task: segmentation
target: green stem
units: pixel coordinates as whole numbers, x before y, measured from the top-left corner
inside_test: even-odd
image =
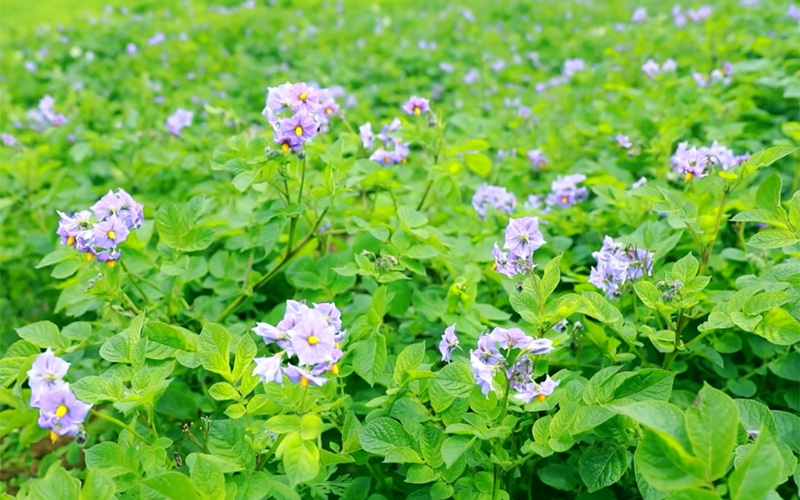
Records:
[[[130,272],[123,260],[119,260],[121,267],[128,277],[131,282],[148,305],[152,304],[150,300],[139,285],[136,279],[134,274]]]
[[[707,267],[709,259],[717,238],[721,223],[722,216],[724,212],[724,206],[729,192],[729,188],[725,188],[717,213],[712,239],[703,252],[702,259],[698,272],[698,276],[703,274]]]
[[[122,301],[126,306],[132,312],[137,315],[141,314],[141,312],[138,308],[133,302],[126,292],[120,290],[120,297]]]
[[[434,155],[434,159],[433,166],[437,165],[440,157],[443,144],[444,140],[443,133],[443,123],[437,117],[437,133],[438,131],[437,147],[436,151]],[[422,197],[417,207],[417,211],[422,210],[425,202],[432,188],[434,180],[430,180],[427,185]]]
[[[259,464],[257,470],[261,470],[271,457],[275,451],[280,445],[286,435],[282,433],[275,441],[268,451],[264,456]]]
[[[135,436],[143,442],[147,444],[150,444],[147,438],[146,438],[140,434],[134,429],[132,425],[125,424],[125,423],[113,417],[106,415],[95,410],[90,408],[90,414],[119,426],[121,428],[126,430]]]

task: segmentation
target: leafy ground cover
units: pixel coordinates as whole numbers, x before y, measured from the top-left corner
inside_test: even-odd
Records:
[[[431,499],[616,498],[770,500],[796,498],[800,479],[800,151],[800,7],[777,1],[724,1],[709,5],[620,2],[353,2],[90,3],[77,10],[45,2],[33,8],[3,2],[0,151],[0,329],[0,494],[21,499]]]

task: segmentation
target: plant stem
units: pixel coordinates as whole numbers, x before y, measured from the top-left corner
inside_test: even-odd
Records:
[[[282,433],[275,441],[268,451],[263,457],[261,461],[257,470],[261,470],[271,457],[284,439],[286,435]]]
[[[439,160],[444,140],[443,133],[444,124],[437,117],[437,133],[438,131],[437,147],[436,151],[434,155],[434,160],[433,165],[436,166]],[[423,206],[432,188],[434,180],[430,180],[427,185],[422,197],[417,207],[418,211],[422,210]]]
[[[419,212],[422,208],[431,189],[432,189],[433,181],[434,180],[430,180],[427,185],[422,197],[419,203],[418,204],[417,209]]]
[[[121,296],[120,296],[122,301],[126,306],[132,312],[137,315],[141,314],[141,312],[128,295],[125,291],[120,290]]]
[[[135,278],[136,276],[130,272],[123,260],[118,260],[123,270],[126,274],[131,282],[145,301],[150,306],[151,302],[140,286]]]
[[[677,356],[679,349],[685,348],[681,339],[681,331],[684,325],[686,317],[684,314],[683,309],[680,309],[678,319],[676,323],[675,329],[674,350],[666,355],[664,360],[663,369],[668,370],[672,363]]]
[[[146,444],[150,444],[147,438],[144,437],[135,430],[132,425],[125,424],[125,423],[115,418],[100,412],[90,408],[89,413],[99,418],[110,422],[129,432]]]
[[[723,194],[717,213],[712,239],[703,252],[702,259],[698,272],[698,276],[703,274],[707,267],[709,259],[717,238],[721,223],[722,216],[724,212],[724,206],[729,192],[729,188],[724,188]]]

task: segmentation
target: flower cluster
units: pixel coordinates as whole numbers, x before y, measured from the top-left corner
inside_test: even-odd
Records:
[[[729,84],[733,75],[733,66],[729,63],[725,62],[721,68],[712,70],[708,77],[698,72],[693,72],[692,76],[695,81],[700,87],[705,88],[720,82],[724,85]]]
[[[578,184],[586,180],[586,176],[582,174],[574,174],[562,177],[559,177],[551,183],[551,190],[546,199],[546,203],[549,209],[554,206],[565,208],[571,206],[588,198],[588,189],[585,187],[579,187]]]
[[[567,77],[572,77],[572,76],[585,68],[585,62],[579,58],[574,59],[568,59],[564,61],[562,70],[562,74]]]
[[[707,19],[712,14],[712,8],[709,6],[702,6],[696,9],[688,9],[685,13],[681,6],[675,5],[672,10],[672,13],[675,26],[681,28],[687,25],[687,17],[694,23],[699,23]]]
[[[325,130],[331,117],[336,115],[339,111],[339,106],[335,101],[331,91],[327,89],[317,89],[304,82],[298,83],[287,83],[269,88],[263,113],[273,129],[275,143],[279,145],[284,153],[291,151],[301,151],[303,143],[313,138],[321,130]]]
[[[627,135],[622,134],[618,134],[615,138],[617,142],[618,146],[624,149],[629,149],[632,147],[632,143],[630,139]]]
[[[66,374],[70,364],[57,356],[48,348],[47,351],[38,355],[27,374],[31,393],[30,407],[39,409],[38,425],[44,429],[50,429],[50,438],[54,442],[61,436],[67,435],[74,436],[80,431],[83,422],[90,409],[91,405],[78,400],[63,378]]]
[[[482,184],[476,191],[472,199],[472,205],[481,219],[485,219],[490,206],[494,207],[501,212],[511,216],[516,205],[516,199],[513,193],[511,193],[504,187]]]
[[[395,118],[388,124],[383,126],[379,134],[374,134],[370,122],[365,123],[359,127],[360,137],[364,148],[368,150],[374,148],[376,138],[383,146],[375,149],[369,158],[383,166],[405,163],[410,152],[408,143],[404,143],[402,138],[395,133],[401,129],[401,123],[399,119]]]
[[[633,13],[631,18],[632,22],[637,23],[645,23],[647,16],[647,9],[644,7],[637,7]]]
[[[601,250],[592,254],[597,262],[597,266],[591,268],[589,282],[604,291],[607,297],[617,297],[621,295],[621,288],[626,282],[631,282],[644,275],[651,275],[653,266],[653,254],[645,249],[639,249],[634,246],[625,246],[616,242],[609,236],[605,236]]]
[[[648,59],[641,67],[642,71],[650,78],[653,79],[658,74],[670,72],[675,72],[677,69],[677,63],[671,58],[666,60],[660,65],[652,59]]]
[[[516,219],[511,218],[506,228],[504,247],[509,252],[502,252],[495,242],[492,254],[495,262],[494,269],[512,279],[516,274],[522,274],[532,271],[535,267],[533,260],[533,252],[546,243],[539,228],[539,219],[535,217],[525,217]]]
[[[491,332],[481,335],[478,339],[476,349],[470,350],[470,361],[474,379],[484,395],[488,397],[494,386],[494,381],[496,373],[504,373],[509,387],[517,392],[514,396],[527,404],[535,400],[542,401],[548,396],[552,395],[559,382],[552,379],[548,375],[541,384],[534,381],[535,356],[547,355],[554,349],[552,340],[544,338],[533,339],[518,328],[507,329],[498,327]]]
[[[140,227],[144,219],[143,206],[135,201],[127,192],[120,188],[116,193],[110,191],[88,210],[79,211],[71,215],[59,211],[60,220],[57,232],[63,244],[74,247],[79,251],[85,253],[88,261],[96,257],[100,262],[105,262],[112,268],[122,253],[116,247],[126,240],[131,230]]]
[[[31,121],[31,128],[37,131],[42,131],[51,126],[56,127],[67,124],[67,119],[63,114],[55,112],[55,101],[50,95],[45,95],[40,101],[37,109],[28,110],[27,116]]]
[[[192,124],[193,116],[193,112],[183,109],[178,109],[175,113],[166,119],[166,126],[168,133],[174,136],[178,136],[182,129]]]
[[[274,355],[255,359],[256,366],[252,373],[266,382],[275,382],[283,386],[283,375],[287,376],[292,383],[300,383],[303,387],[322,385],[328,380],[320,375],[329,372],[336,376],[339,372],[338,362],[343,356],[340,345],[347,332],[342,330],[341,313],[333,303],[314,304],[312,309],[302,302],[288,300],[286,306],[286,311],[282,320],[274,326],[266,323],[258,323],[253,331],[264,339],[266,344],[275,344],[282,350]],[[291,357],[297,357],[296,365],[288,361]]]
[[[687,141],[679,143],[675,152],[669,159],[674,171],[684,175],[685,180],[690,180],[695,177],[701,178],[707,176],[713,165],[718,165],[722,170],[727,171],[741,164],[749,158],[750,154],[735,155],[733,151],[715,141],[709,146],[694,147],[690,148]]]
[[[544,154],[541,149],[535,149],[528,151],[527,155],[526,155],[532,166],[534,170],[539,170],[548,164],[548,159]]]
[[[412,96],[402,105],[402,109],[409,115],[415,115],[419,116],[430,111],[429,100],[421,97],[416,96]]]
[[[13,135],[6,133],[4,133],[0,135],[0,140],[3,144],[4,145],[8,147],[13,147],[17,145],[17,141],[15,137]]]

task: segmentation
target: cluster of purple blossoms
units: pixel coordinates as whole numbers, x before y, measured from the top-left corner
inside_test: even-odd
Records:
[[[650,78],[653,79],[658,74],[673,72],[677,71],[677,63],[671,58],[666,60],[660,65],[652,59],[648,59],[641,67],[642,71]]]
[[[579,187],[578,184],[586,180],[586,176],[582,174],[574,174],[562,177],[559,177],[551,183],[551,192],[547,195],[546,202],[547,207],[551,208],[555,206],[562,208],[568,207],[585,200],[588,198],[588,189],[585,187]]]
[[[719,166],[724,172],[744,163],[750,156],[749,152],[741,155],[735,155],[733,151],[714,140],[711,146],[689,147],[687,141],[679,143],[675,152],[669,160],[675,172],[682,174],[687,181],[695,177],[701,178],[707,176],[711,168],[715,165]]]
[[[31,129],[41,132],[51,126],[56,127],[67,124],[67,119],[63,114],[55,112],[55,101],[50,95],[45,95],[40,101],[37,109],[28,110],[27,116],[31,121]]]
[[[693,72],[692,76],[695,81],[700,87],[705,88],[720,82],[724,85],[728,85],[731,81],[733,74],[733,66],[727,62],[723,64],[722,69],[716,69],[712,70],[708,77],[698,72]]]
[[[27,373],[31,394],[30,407],[39,409],[38,425],[44,429],[50,429],[50,438],[54,442],[62,435],[76,436],[81,429],[82,424],[92,405],[79,401],[63,378],[66,374],[70,364],[59,358],[48,348],[45,352],[38,355],[31,368]]]
[[[790,4],[788,7],[786,15],[792,20],[796,21],[800,23],[800,7],[797,6],[799,5],[794,4]]]
[[[312,309],[302,302],[288,300],[286,306],[286,310],[283,319],[274,326],[266,323],[258,323],[253,331],[264,339],[266,344],[275,344],[282,350],[274,355],[255,359],[256,366],[252,373],[266,382],[275,382],[283,386],[283,375],[287,376],[292,383],[299,383],[304,387],[322,385],[328,380],[320,375],[329,372],[336,376],[339,372],[338,363],[343,355],[340,344],[347,332],[342,330],[341,313],[333,303],[314,304]],[[296,365],[288,361],[292,357],[297,357]],[[287,362],[284,366],[284,356]]]
[[[589,282],[604,291],[607,297],[611,298],[620,296],[622,287],[626,282],[631,282],[644,275],[651,275],[653,268],[653,254],[645,249],[639,249],[633,246],[626,246],[616,242],[609,236],[605,236],[601,250],[592,254],[597,262],[596,267],[591,267]]]
[[[71,215],[59,211],[60,220],[57,231],[62,243],[68,246],[74,246],[77,250],[86,254],[87,260],[92,260],[96,257],[100,262],[105,262],[112,268],[120,257],[121,253],[117,246],[125,241],[131,231],[140,227],[144,219],[143,206],[135,201],[127,192],[120,188],[116,193],[110,191],[88,210],[79,211]]]
[[[506,188],[499,186],[494,186],[483,184],[476,191],[472,199],[472,205],[476,211],[480,219],[485,219],[488,211],[489,207],[494,207],[501,212],[511,216],[516,206],[516,199],[513,193],[510,193]]]
[[[487,398],[494,387],[494,379],[497,373],[504,373],[509,387],[517,392],[514,396],[527,404],[534,400],[543,401],[548,396],[552,395],[559,382],[552,379],[548,375],[542,383],[533,381],[534,356],[547,355],[554,349],[552,340],[544,338],[534,339],[516,327],[508,329],[497,327],[490,333],[485,333],[478,338],[476,349],[470,350],[470,361],[473,374],[476,383]]]
[[[523,274],[531,272],[535,267],[533,260],[533,252],[546,243],[539,228],[539,219],[535,217],[525,217],[516,219],[510,218],[505,231],[504,249],[509,252],[502,252],[496,242],[492,254],[495,262],[493,268],[500,273],[512,279],[516,274]]]
[[[339,113],[339,107],[329,89],[318,89],[306,83],[287,83],[269,88],[263,113],[274,130],[274,140],[285,154],[291,151],[300,152],[303,148],[303,143],[308,141],[327,128],[330,118]]]
[[[571,77],[585,68],[585,61],[579,58],[574,59],[568,59],[564,61],[562,70],[562,74],[567,77]]]
[[[0,135],[0,139],[5,146],[9,147],[13,147],[17,145],[17,141],[15,137],[13,135],[6,133],[4,133]]]
[[[528,151],[527,155],[526,155],[532,166],[534,170],[538,171],[539,170],[548,164],[548,160],[544,153],[543,153],[541,149],[535,149]]]
[[[184,127],[191,126],[194,114],[193,112],[183,109],[178,109],[175,113],[166,119],[166,126],[168,133],[174,136],[178,136]]]
[[[383,146],[374,150],[370,156],[369,159],[378,163],[384,166],[406,163],[410,152],[408,143],[403,142],[403,138],[396,134],[401,128],[401,123],[398,118],[394,118],[389,124],[383,126],[381,130],[376,136],[373,131],[370,121],[359,127],[360,138],[365,149],[370,150],[375,146],[376,138]]]
[[[712,8],[709,6],[702,6],[696,9],[688,9],[685,13],[681,7],[677,5],[672,8],[672,13],[675,26],[681,28],[687,25],[687,17],[694,23],[699,23],[707,19],[712,14]]]
[[[632,143],[630,139],[627,135],[622,134],[618,134],[615,138],[617,142],[618,146],[624,149],[629,149],[632,147]]]
[[[637,23],[645,23],[647,16],[647,9],[644,7],[637,7],[633,13],[631,18],[632,22]]]

